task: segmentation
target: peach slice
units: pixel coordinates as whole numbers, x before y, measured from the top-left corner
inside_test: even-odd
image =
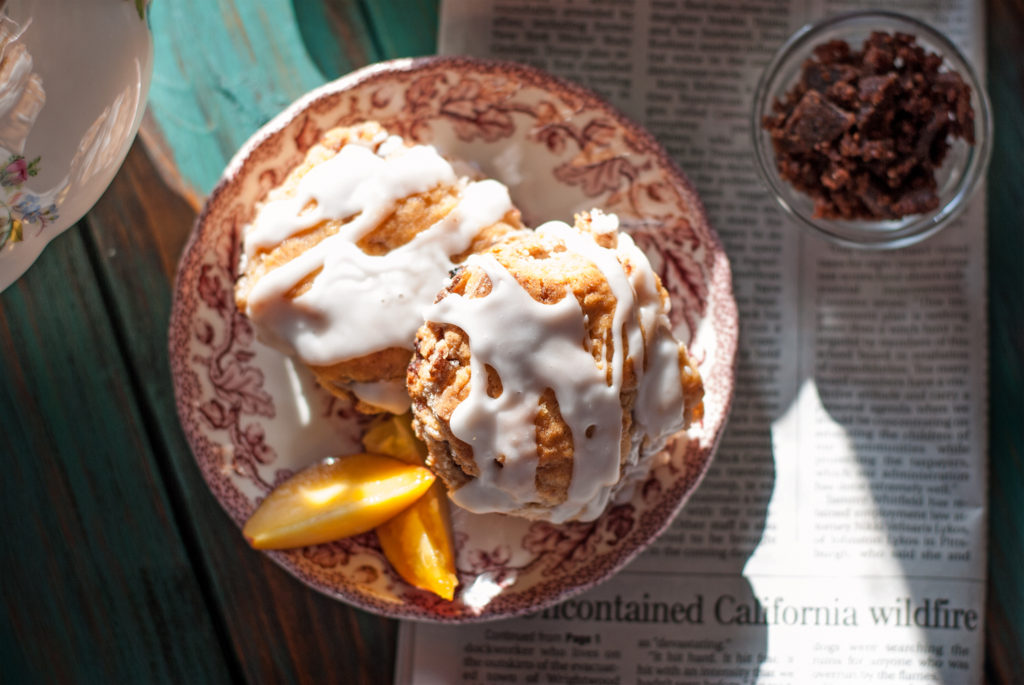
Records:
[[[410,412],[400,415],[385,415],[375,420],[363,437],[363,447],[368,452],[387,455],[407,462],[422,465],[427,457],[427,449],[425,444],[417,438],[412,427]]]
[[[377,527],[376,531],[386,557],[401,577],[414,586],[432,592],[445,599],[451,600],[458,582],[454,560],[454,550],[446,491],[442,483],[436,482],[419,500],[387,522]],[[365,450],[388,455],[411,463],[422,464],[427,456],[426,445],[416,437],[411,424],[411,415],[407,413],[400,416],[392,415],[376,420],[362,439]]]
[[[443,483],[436,482],[425,494],[412,505],[378,527],[376,531],[385,555],[400,576],[413,586],[429,591],[447,600],[452,600],[457,582],[446,492]]]
[[[378,526],[411,505],[429,489],[436,478],[428,469],[387,456],[363,453],[337,458],[328,458],[301,471],[272,491],[252,515],[243,528],[243,534],[253,548],[260,549],[283,549],[322,543],[365,532]]]

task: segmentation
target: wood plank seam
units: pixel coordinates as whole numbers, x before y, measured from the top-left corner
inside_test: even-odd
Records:
[[[360,16],[364,23],[368,28],[369,37],[371,46],[375,54],[374,57],[379,60],[392,58],[394,56],[386,54],[383,44],[382,38],[379,34],[380,30],[374,21],[371,11],[367,6],[366,0],[358,0],[357,7]]]
[[[196,523],[188,512],[182,485],[174,475],[170,456],[160,435],[159,424],[141,386],[127,340],[128,328],[121,319],[108,274],[102,267],[102,258],[91,231],[84,226],[77,226],[82,235],[88,262],[95,275],[101,297],[110,323],[118,354],[125,362],[129,380],[128,391],[135,401],[146,437],[154,456],[158,473],[168,500],[173,523],[181,538],[186,554],[196,578],[199,592],[210,616],[216,639],[232,681],[236,683],[246,683],[243,667],[233,646],[226,618],[213,595],[213,575],[204,558],[195,528]],[[78,223],[88,225],[88,215]]]

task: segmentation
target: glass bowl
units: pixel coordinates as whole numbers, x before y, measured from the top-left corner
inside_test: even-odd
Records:
[[[931,236],[947,225],[962,212],[984,176],[990,155],[992,142],[992,115],[983,84],[969,62],[949,39],[923,22],[897,13],[881,11],[863,11],[833,16],[801,28],[781,47],[768,64],[755,91],[752,114],[753,142],[759,173],[778,204],[802,225],[840,245],[872,249],[889,249],[907,246]],[[798,190],[780,176],[770,133],[762,127],[762,120],[800,77],[803,64],[816,46],[834,39],[844,40],[857,51],[872,31],[911,33],[925,50],[943,56],[943,71],[957,71],[971,90],[971,102],[975,117],[975,145],[958,138],[950,140],[951,146],[941,166],[935,171],[940,204],[930,212],[909,215],[897,220],[837,220],[814,216],[814,199]]]

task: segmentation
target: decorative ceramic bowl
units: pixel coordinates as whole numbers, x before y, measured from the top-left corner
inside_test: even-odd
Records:
[[[147,0],[8,0],[0,10],[0,291],[4,290],[32,264],[49,241],[80,219],[107,188],[126,155],[142,118],[152,69],[152,39],[145,19]]]
[[[672,297],[672,322],[698,362],[707,390],[704,421],[670,441],[659,466],[623,501],[614,503],[596,522],[556,525],[501,515],[475,515],[452,507],[460,588],[451,603],[405,584],[385,561],[373,532],[329,544],[270,554],[279,564],[313,588],[371,611],[394,617],[451,622],[492,619],[528,613],[594,585],[625,565],[667,526],[703,476],[721,434],[732,398],[738,325],[728,262],[692,186],[652,137],[585,89],[524,66],[459,58],[428,58],[388,62],[364,69],[309,93],[253,136],[231,162],[203,209],[179,268],[170,329],[170,352],[179,416],[210,490],[239,525],[271,488],[292,473],[326,456],[356,452],[366,419],[316,385],[309,373],[255,340],[251,325],[234,307],[233,294],[241,232],[267,189],[280,182],[327,129],[373,119],[410,140],[434,145],[444,154],[477,164],[484,173],[506,183],[528,226],[550,219],[570,220],[576,211],[597,207],[616,213],[650,258]]]
[[[992,147],[992,116],[984,85],[967,60],[949,39],[923,22],[894,12],[878,11],[863,11],[834,16],[800,28],[777,52],[764,71],[755,93],[751,124],[757,167],[764,182],[779,205],[802,226],[821,236],[844,246],[879,249],[899,248],[916,243],[934,234],[953,221],[965,208],[984,177]],[[796,189],[779,175],[770,134],[761,125],[763,117],[772,112],[772,104],[783,96],[800,77],[803,64],[815,47],[831,40],[844,40],[857,50],[873,31],[910,33],[926,51],[940,55],[944,58],[943,70],[957,71],[972,91],[971,104],[975,114],[975,145],[970,145],[961,139],[955,139],[942,165],[936,170],[939,204],[935,209],[896,220],[867,221],[826,219],[814,216],[814,199]]]

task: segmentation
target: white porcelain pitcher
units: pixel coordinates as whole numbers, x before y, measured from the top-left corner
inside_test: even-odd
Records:
[[[148,0],[0,0],[0,292],[22,275],[50,240],[80,219],[101,196],[123,161],[140,124],[152,73],[152,41],[146,18]]]

